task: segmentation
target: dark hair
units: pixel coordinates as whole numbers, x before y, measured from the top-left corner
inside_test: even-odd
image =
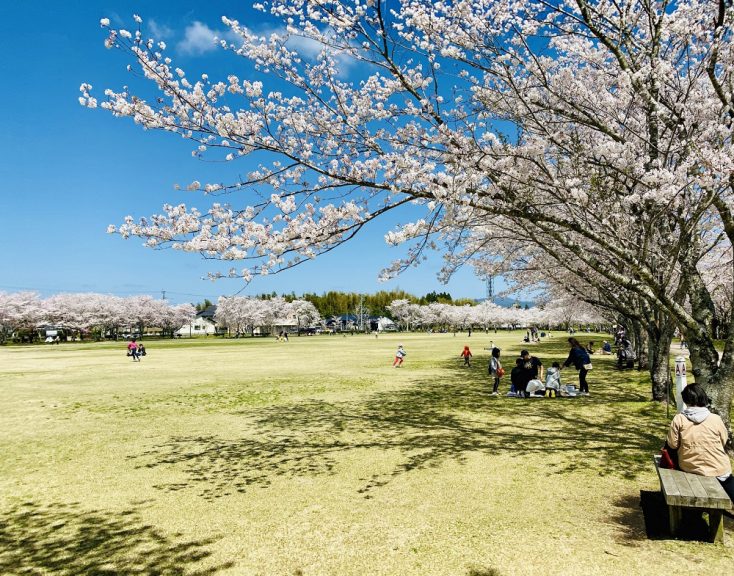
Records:
[[[516,366],[523,366],[524,362],[522,358],[517,358],[516,361]]]
[[[496,358],[499,358],[500,356],[500,350],[498,347],[494,347],[491,352],[491,355]]]
[[[570,343],[573,348],[582,348],[581,344],[579,342],[576,338],[572,337],[569,337],[568,339],[569,345]]]
[[[558,362],[553,362],[552,365],[552,367],[556,368],[560,368],[560,363]]]
[[[520,354],[521,357],[527,355],[529,355],[529,351],[527,350],[522,350]]]
[[[703,387],[699,384],[690,384],[682,390],[681,396],[684,403],[690,407],[706,407],[709,403],[709,399]]]

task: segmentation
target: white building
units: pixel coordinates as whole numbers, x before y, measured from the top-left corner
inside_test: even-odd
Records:
[[[277,335],[282,332],[293,333],[297,333],[299,328],[297,320],[294,318],[281,318],[273,321],[271,325],[260,326],[255,328],[253,332],[254,335]]]
[[[390,319],[386,317],[380,317],[377,321],[377,331],[396,331],[397,327],[395,323]]]
[[[179,337],[205,336],[218,334],[217,327],[214,317],[216,310],[216,305],[212,305],[197,313],[195,317],[190,324],[184,325],[174,333]]]

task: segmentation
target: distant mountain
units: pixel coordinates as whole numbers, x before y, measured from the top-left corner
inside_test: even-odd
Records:
[[[532,301],[518,300],[513,298],[501,297],[496,297],[491,300],[497,305],[508,308],[512,307],[516,304],[523,308],[527,305],[528,307],[532,307],[536,304]],[[485,302],[488,298],[483,298],[479,299],[476,299],[475,302],[480,303]]]

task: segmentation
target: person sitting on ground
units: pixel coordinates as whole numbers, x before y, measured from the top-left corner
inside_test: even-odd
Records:
[[[471,367],[471,362],[472,354],[470,350],[468,345],[465,345],[463,350],[460,355],[460,357],[463,357],[464,361],[464,366]]]
[[[546,388],[544,383],[538,379],[533,379],[528,382],[526,389],[526,397],[531,397],[536,396],[541,397],[545,395]]]
[[[594,348],[594,342],[592,341],[590,341],[585,348],[588,354],[593,355],[595,351]]]
[[[729,458],[725,450],[728,434],[722,419],[716,414],[711,413],[708,408],[709,400],[702,386],[698,384],[691,384],[682,390],[681,396],[686,408],[672,419],[666,440],[669,447],[677,450],[679,468],[684,472],[717,478],[734,503],[734,478]]]
[[[612,351],[612,347],[610,343],[609,342],[605,340],[603,343],[601,350],[601,354],[604,355],[611,355]]]
[[[138,356],[146,356],[146,350],[142,342],[138,346],[137,350]]]
[[[528,374],[527,375],[527,381],[534,379],[540,379],[542,382],[543,376],[543,366],[541,361],[537,357],[533,356],[526,350],[522,350],[520,355]]]
[[[552,398],[556,397],[560,393],[561,387],[561,379],[560,364],[557,362],[553,362],[552,367],[546,372],[545,393],[546,396]]]
[[[517,358],[515,367],[511,371],[510,375],[511,383],[511,391],[507,394],[511,396],[524,397],[525,395],[525,389],[529,380],[527,377],[527,372],[524,367],[524,362],[522,358]]]
[[[632,368],[634,367],[634,363],[636,356],[634,349],[630,340],[626,338],[622,338],[617,355],[618,358],[617,363],[617,368],[621,370]]]

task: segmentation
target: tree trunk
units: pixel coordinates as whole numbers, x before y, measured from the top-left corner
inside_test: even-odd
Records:
[[[638,321],[632,321],[633,343],[638,363],[638,371],[646,370],[650,367],[649,356],[649,344],[648,331]]]
[[[648,338],[649,360],[649,371],[651,379],[652,389],[652,398],[657,401],[668,400],[668,393],[671,375],[670,374],[669,353],[672,340],[672,330],[666,327],[654,335],[650,334]]]
[[[729,434],[726,447],[730,455],[734,455],[734,437],[732,434],[731,421],[730,417],[732,402],[734,398],[734,374],[731,373],[725,374],[720,370],[705,386],[705,390],[711,401],[711,410],[722,418]]]

